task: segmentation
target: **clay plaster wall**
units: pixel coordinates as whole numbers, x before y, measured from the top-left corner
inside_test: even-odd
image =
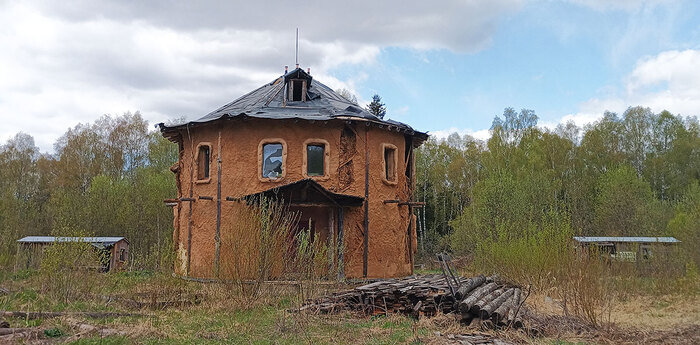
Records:
[[[181,131],[182,147],[176,173],[179,188],[178,196],[188,198],[191,192],[194,202],[181,202],[174,208],[175,220],[174,240],[177,245],[175,270],[177,274],[201,278],[214,278],[216,220],[217,216],[217,159],[221,153],[221,197],[240,197],[304,179],[303,166],[304,143],[313,138],[328,142],[329,176],[314,178],[325,188],[334,192],[364,197],[366,149],[369,153],[369,244],[367,277],[389,277],[410,275],[412,271],[412,247],[415,251],[415,221],[410,222],[411,217],[408,206],[382,202],[389,199],[410,200],[411,192],[405,174],[405,141],[403,133],[365,125],[362,121],[347,125],[344,121],[314,122],[287,120],[239,119],[215,122]],[[347,278],[363,278],[364,224],[364,206],[344,208],[344,271]],[[283,178],[273,181],[263,181],[259,176],[260,159],[258,154],[260,142],[270,138],[282,139],[286,145],[285,173]],[[356,151],[351,161],[353,180],[350,184],[342,183],[337,176],[342,157],[340,148],[341,133],[346,125],[356,133]],[[386,143],[397,147],[397,183],[392,185],[381,180],[384,173],[383,147]],[[195,159],[197,147],[202,144],[211,145],[210,179],[196,182],[197,170]],[[222,234],[234,220],[231,216],[234,207],[241,207],[240,203],[223,200],[221,208]],[[189,224],[191,227],[191,244],[189,273],[187,266]],[[213,200],[199,200],[198,196],[213,197]],[[188,225],[190,208],[192,213],[191,221]]]

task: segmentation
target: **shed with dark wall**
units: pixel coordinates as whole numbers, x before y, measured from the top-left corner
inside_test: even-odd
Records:
[[[124,237],[65,237],[43,236],[27,236],[17,241],[18,245],[16,258],[15,269],[27,269],[31,268],[36,269],[40,267],[44,252],[46,247],[57,243],[72,242],[78,242],[89,243],[105,257],[99,270],[105,271],[118,270],[123,269],[127,262],[129,246],[128,240]]]
[[[598,237],[576,236],[572,239],[578,243],[580,247],[590,253],[596,253],[614,261],[629,262],[641,262],[649,259],[655,255],[666,254],[670,248],[680,243],[679,240],[673,237]]]

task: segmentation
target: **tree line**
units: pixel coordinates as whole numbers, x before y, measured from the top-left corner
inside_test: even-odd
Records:
[[[562,234],[613,236],[674,236],[681,240],[690,260],[700,265],[700,133],[697,118],[677,116],[665,111],[655,114],[649,108],[632,107],[620,115],[608,112],[598,121],[580,129],[571,122],[551,130],[536,126],[538,118],[534,111],[507,109],[493,120],[490,137],[486,142],[454,133],[445,139],[431,138],[416,151],[417,199],[426,202],[426,208],[419,214],[419,251],[423,254],[445,249],[459,254],[475,254],[483,243],[555,236]],[[176,194],[175,180],[169,169],[177,160],[177,146],[150,129],[138,112],[114,116],[104,116],[90,124],[81,124],[69,129],[54,143],[54,153],[41,153],[30,135],[20,132],[0,147],[0,267],[13,266],[16,240],[26,235],[51,235],[82,234],[100,236],[126,236],[131,243],[130,264],[144,268],[170,267],[168,255],[172,253],[172,212],[162,201]]]
[[[81,124],[69,129],[54,143],[54,153],[41,153],[32,136],[25,133],[18,133],[0,147],[0,268],[13,265],[17,239],[30,235],[56,235],[125,236],[130,242],[130,264],[150,268],[160,265],[172,266],[167,262],[167,255],[171,252],[172,234],[172,210],[163,204],[163,200],[176,194],[175,180],[169,168],[177,159],[177,146],[163,138],[157,131],[149,131],[148,123],[137,112],[114,116],[103,116],[91,124]]]
[[[700,126],[696,118],[678,116],[665,111],[655,114],[649,108],[630,107],[621,115],[607,111],[599,121],[581,128],[572,123],[563,124],[552,130],[536,126],[538,118],[534,111],[525,109],[519,112],[507,107],[502,116],[496,116],[492,125],[490,138],[485,142],[455,133],[444,139],[431,138],[417,150],[417,199],[427,202],[424,212],[419,214],[419,250],[429,253],[438,250],[450,250],[460,254],[475,254],[482,243],[505,242],[538,237],[545,229],[585,236],[674,236],[682,241],[689,259],[700,265],[700,173]]]

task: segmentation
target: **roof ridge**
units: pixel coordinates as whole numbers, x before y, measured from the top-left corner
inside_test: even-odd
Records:
[[[360,120],[373,122],[406,131],[412,135],[420,136],[424,141],[427,137],[427,133],[416,131],[408,125],[395,120],[379,118],[357,103],[345,98],[328,86],[308,75],[307,98],[303,101],[292,101],[285,99],[286,95],[283,91],[288,84],[287,77],[297,72],[307,74],[301,68],[278,77],[195,120],[182,124],[167,126],[162,123],[158,124],[162,132],[191,124],[204,123],[227,117],[231,118],[239,116],[278,120],[289,119],[312,120],[331,120],[339,117],[345,120]]]
[[[263,85],[241,96],[211,112],[206,115],[205,116],[205,117],[211,114],[216,113],[235,104],[239,101],[252,94],[264,88],[269,86],[274,85],[275,81],[276,81],[283,77],[280,77],[276,78],[271,82]]]

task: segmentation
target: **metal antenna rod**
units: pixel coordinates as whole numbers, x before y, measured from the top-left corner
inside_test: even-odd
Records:
[[[295,56],[295,63],[297,66],[298,68],[298,39],[299,31],[297,27],[296,30],[296,39]]]

